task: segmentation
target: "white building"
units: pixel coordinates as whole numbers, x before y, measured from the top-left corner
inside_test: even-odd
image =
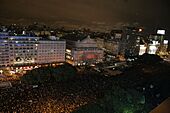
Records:
[[[10,36],[8,39],[9,47],[10,63],[10,65],[19,65],[32,64],[36,63],[37,55],[37,45],[40,38],[41,37],[32,37],[14,36]]]
[[[147,47],[144,45],[140,45],[139,55],[142,55],[147,52],[146,51]]]
[[[4,36],[0,37],[0,67],[9,66],[24,65],[37,64],[54,63],[61,62],[65,62],[65,50],[66,42],[63,40],[44,40],[40,37],[35,37],[17,36]]]
[[[9,65],[10,61],[9,47],[8,40],[4,39],[3,38],[2,40],[0,36],[0,68],[1,66],[5,66]]]
[[[64,41],[59,41],[61,40],[56,41],[48,40],[49,41],[43,40],[42,40],[38,42],[40,43],[38,44],[37,45],[38,50],[37,55],[37,60],[36,58],[37,63],[42,64],[40,63],[45,63],[60,62],[65,62],[65,56],[66,42]]]

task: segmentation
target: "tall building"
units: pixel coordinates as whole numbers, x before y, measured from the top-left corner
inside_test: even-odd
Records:
[[[66,36],[68,37],[63,37],[65,38],[67,42],[66,51],[66,61],[71,64],[74,65],[87,65],[97,63],[102,61],[103,59],[103,50],[98,48],[96,42],[88,36],[89,37],[72,37]]]
[[[115,55],[115,56],[119,54],[120,42],[122,38],[122,32],[123,34],[122,30],[113,30],[109,33],[111,34],[105,34],[104,36],[100,36],[96,38],[95,37],[96,44],[97,42],[97,47],[98,47],[113,55]]]
[[[162,56],[166,56],[168,53],[167,48],[168,50],[168,40],[164,39],[164,34],[153,34],[149,36],[149,41],[151,42],[147,45],[149,45],[148,49],[148,53],[151,54],[156,54]],[[152,52],[153,51],[155,52]]]
[[[112,30],[110,33],[110,37],[107,37],[106,41],[105,42],[105,48],[110,51],[113,55],[118,55],[120,52],[120,44],[122,43],[120,43],[122,39],[123,31],[121,30]]]
[[[140,40],[142,36],[142,29],[141,29],[134,27],[125,27],[123,30],[123,35],[122,39],[120,43],[121,43],[120,46],[121,48],[120,49],[121,53],[124,53],[126,57],[132,56],[136,56],[139,55],[140,47]]]
[[[40,37],[36,37],[18,36],[3,36],[1,37],[0,38],[0,62],[0,67],[5,66],[9,66],[26,65],[39,64],[50,63],[61,62],[65,62],[65,49],[66,43],[64,40],[60,40],[56,39],[55,40],[47,39],[44,40],[44,39]]]
[[[10,65],[12,66],[17,65],[21,65],[32,64],[36,63],[37,57],[37,51],[38,41],[40,37],[31,37],[15,36],[11,36],[9,37],[8,38],[9,47]]]
[[[3,66],[8,66],[10,63],[10,58],[9,49],[9,45],[8,40],[3,38],[4,37],[0,37],[0,67]]]

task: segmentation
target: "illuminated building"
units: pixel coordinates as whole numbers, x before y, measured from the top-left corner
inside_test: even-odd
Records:
[[[163,57],[167,57],[168,55],[168,40],[163,40],[163,42],[161,48],[159,52],[159,55]]]
[[[121,41],[123,33],[123,31],[121,30],[113,30],[109,33],[111,34],[111,39],[117,42]]]
[[[65,41],[57,40],[59,41],[44,40],[40,40],[37,48],[38,49],[37,56],[37,63],[46,63],[61,62],[65,62],[65,49],[66,43]]]
[[[37,47],[36,47],[38,43],[39,37],[28,37],[16,36],[12,36],[8,38],[9,46],[10,51],[9,49],[10,59],[10,65],[19,65],[32,64],[36,62],[37,54]]]
[[[80,38],[72,37],[65,37],[66,41],[67,41],[66,52],[66,62],[67,62],[73,65],[87,65],[100,62],[103,60],[103,50],[98,48],[96,42],[88,36],[89,37],[78,37]]]
[[[146,51],[147,47],[144,45],[140,45],[139,55],[142,55],[147,52]]]
[[[45,39],[44,39],[40,37],[36,37],[18,36],[4,36],[0,37],[0,62],[0,67],[9,66],[29,65],[36,64],[52,63],[61,62],[65,62],[65,49],[66,43],[65,41],[56,39],[57,40]]]
[[[123,31],[121,30],[112,30],[110,34],[111,34],[111,39],[110,40],[106,40],[106,44],[104,45],[106,45],[106,49],[112,50],[111,51],[114,55],[118,55],[120,53],[121,49],[121,47],[120,47],[122,43],[121,44],[123,33]]]
[[[114,55],[118,55],[120,46],[120,41],[122,38],[122,30],[112,30],[110,34],[108,35],[102,36],[104,37],[100,38],[102,37],[94,39],[96,40],[97,46],[98,47]]]
[[[116,42],[112,40],[106,40],[105,43],[105,49],[112,53],[114,55],[118,55],[119,51],[119,42]]]
[[[0,38],[0,68],[1,66],[5,66],[9,65],[10,61],[10,60],[9,57],[10,59],[9,50],[9,45],[7,40],[1,39],[1,36]]]
[[[105,43],[104,39],[100,38],[96,38],[95,40],[98,48],[102,48],[100,49],[104,48]]]
[[[161,56],[165,56],[168,55],[167,48],[168,50],[168,40],[164,39],[165,31],[166,30],[159,30],[158,29],[157,34],[153,34],[149,36],[149,39],[151,43],[149,43],[148,49],[149,47],[148,52],[150,54],[156,54]],[[150,52],[153,51],[155,52]]]
[[[148,53],[151,54],[156,54],[158,50],[158,48],[160,44],[158,41],[151,41],[153,42],[149,44],[148,47]]]
[[[119,42],[116,42],[110,39],[111,40],[108,39],[104,39],[99,38],[95,39],[95,40],[98,48],[102,49],[115,55],[118,55],[119,49]]]
[[[123,55],[124,53],[126,57],[133,56],[137,56],[139,55],[140,47],[140,41],[143,36],[142,31],[144,30],[134,27],[125,27],[123,30],[123,34],[122,39],[120,43],[121,43],[120,46],[120,50]]]
[[[10,34],[7,32],[0,32],[0,36],[8,36]]]

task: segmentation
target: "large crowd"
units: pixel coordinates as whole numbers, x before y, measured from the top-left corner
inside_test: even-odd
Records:
[[[43,113],[69,113],[78,109],[87,104],[97,102],[98,99],[103,98],[106,92],[114,88],[113,86],[119,86],[126,90],[127,89],[135,89],[145,94],[147,103],[150,108],[155,107],[155,103],[160,103],[162,99],[169,97],[169,76],[169,72],[168,67],[162,67],[160,71],[156,71],[148,74],[142,70],[145,67],[137,66],[136,65],[135,69],[131,68],[124,75],[116,77],[107,77],[97,74],[95,75],[91,72],[89,70],[85,73],[80,73],[82,74],[64,81],[56,82],[55,81],[32,85],[19,82],[15,84],[11,87],[3,89],[0,89],[0,113],[7,112],[14,112],[18,113],[19,112],[30,113],[34,112]],[[150,67],[147,66],[146,69],[148,70]],[[159,75],[164,75],[163,77]],[[160,66],[157,67],[160,68]]]
[[[102,78],[92,79],[88,76],[86,77],[81,77],[77,78],[64,82],[57,82],[40,84],[33,86],[35,85],[28,85],[22,84],[16,85],[11,88],[4,89],[0,89],[0,112],[26,112],[30,113],[34,112],[61,113],[69,113],[79,108],[80,107],[96,100],[96,98],[101,97],[102,93],[102,89],[104,89],[107,87],[105,83],[107,82]]]

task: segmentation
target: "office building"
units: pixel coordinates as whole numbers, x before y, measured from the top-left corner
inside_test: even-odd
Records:
[[[162,56],[164,56],[168,54],[168,50],[167,52],[168,46],[168,40],[164,39],[164,35],[160,34],[153,34],[149,36],[149,42],[151,42],[147,45],[149,45],[148,48],[148,53],[151,54],[156,54]],[[155,52],[150,52],[153,51]]]
[[[120,50],[121,54],[125,54],[126,57],[137,56],[139,55],[140,47],[140,39],[143,37],[142,30],[138,28],[134,27],[126,27],[123,29],[123,33],[122,40],[120,42]]]

